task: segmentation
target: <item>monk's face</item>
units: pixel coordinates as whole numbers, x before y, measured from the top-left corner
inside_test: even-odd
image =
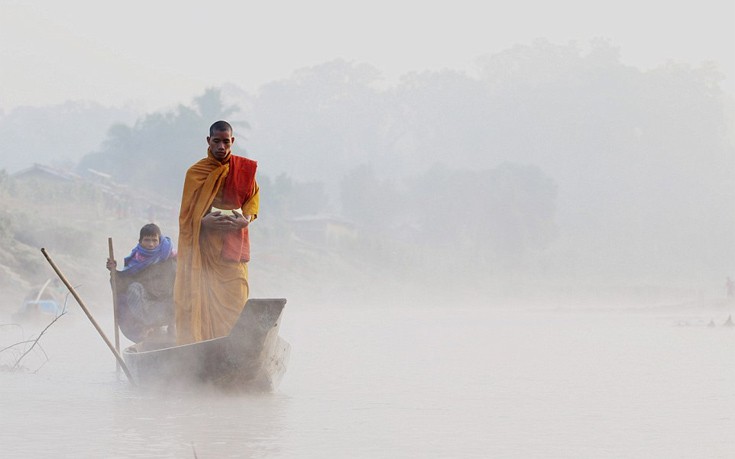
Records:
[[[210,149],[215,159],[221,161],[227,157],[231,152],[231,147],[235,140],[231,133],[228,129],[224,131],[215,131],[212,136],[207,137],[207,141]]]

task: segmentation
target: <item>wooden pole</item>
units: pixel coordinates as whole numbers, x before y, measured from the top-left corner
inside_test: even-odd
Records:
[[[111,277],[112,296],[113,304],[114,322],[115,344],[115,348],[118,353],[120,352],[119,337],[118,312],[117,291],[116,281],[117,273],[116,266],[110,271]],[[114,262],[115,260],[114,255],[112,237],[108,238],[109,259]],[[116,369],[118,376],[120,371],[120,364],[116,360]]]
[[[108,347],[112,351],[121,367],[131,384],[136,385],[127,367],[119,353],[115,349],[93,317],[75,290],[70,284],[50,257],[44,248],[41,248],[41,252],[45,257],[60,279],[64,284],[80,306]]]

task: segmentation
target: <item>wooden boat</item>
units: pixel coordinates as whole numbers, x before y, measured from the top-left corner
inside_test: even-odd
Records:
[[[238,320],[228,336],[221,337],[185,345],[173,345],[169,339],[158,338],[140,342],[124,349],[122,357],[136,383],[141,386],[163,386],[199,384],[210,384],[219,388],[238,390],[271,391],[277,388],[285,372],[290,353],[290,345],[278,335],[282,312],[287,299],[249,299]]]

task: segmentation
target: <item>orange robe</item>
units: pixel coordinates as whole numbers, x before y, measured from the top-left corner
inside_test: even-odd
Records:
[[[259,204],[259,189],[255,179],[256,162],[245,158],[230,156],[220,163],[208,151],[208,156],[190,167],[185,178],[179,220],[178,259],[174,295],[178,344],[185,344],[227,335],[238,318],[248,298],[247,265],[249,258],[248,228],[231,232],[209,231],[201,227],[201,220],[214,206],[223,209],[240,209],[244,215],[251,215],[251,223],[257,216]]]

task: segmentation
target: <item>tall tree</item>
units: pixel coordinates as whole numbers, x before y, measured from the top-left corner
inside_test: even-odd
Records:
[[[203,95],[194,99],[193,107],[181,105],[169,112],[151,114],[139,120],[132,126],[114,125],[109,129],[107,138],[98,151],[88,154],[79,162],[78,169],[83,172],[90,168],[109,174],[118,182],[160,194],[166,198],[179,199],[186,169],[195,161],[206,156],[206,138],[210,124],[219,119],[227,118],[237,111],[237,107],[225,104],[218,89],[208,89]],[[234,151],[242,155],[240,145],[236,142]]]

